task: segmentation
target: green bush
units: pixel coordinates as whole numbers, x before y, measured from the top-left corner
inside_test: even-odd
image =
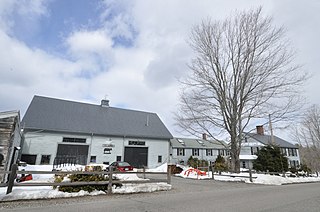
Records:
[[[288,161],[286,157],[282,154],[279,147],[275,145],[267,145],[262,148],[257,154],[257,159],[253,161],[253,168],[257,171],[264,171],[277,172],[288,171]]]
[[[57,183],[61,183],[66,175],[55,175],[55,177],[54,182]],[[53,186],[53,189],[56,189],[57,187],[58,186]]]
[[[309,173],[311,173],[311,169],[305,164],[301,164],[299,171],[303,171]]]
[[[291,173],[295,173],[299,170],[295,167],[291,167],[290,169],[289,167],[289,170]]]
[[[219,154],[217,158],[216,158],[214,167],[215,171],[221,172],[222,171],[226,171],[228,170],[228,166],[224,158],[225,157],[223,157],[220,155]]]
[[[207,167],[208,165],[208,161],[204,160],[199,160],[198,158],[194,158],[191,156],[190,156],[187,162],[187,164],[191,167],[195,168],[202,167]]]
[[[78,192],[81,190],[91,192],[95,190],[101,191],[105,191],[106,192],[108,188],[108,187],[107,183],[106,185],[84,185],[64,186],[59,186],[58,189],[59,191],[71,193],[74,192]],[[72,174],[68,176],[72,183],[73,182],[84,182],[103,181],[107,181],[109,180],[108,176],[102,175],[94,175],[76,174]],[[61,177],[56,177],[55,180],[55,182],[62,182],[63,178],[61,180]],[[123,185],[118,183],[114,185],[118,186],[116,187],[120,187]]]

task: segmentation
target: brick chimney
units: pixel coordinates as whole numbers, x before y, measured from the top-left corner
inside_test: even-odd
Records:
[[[264,130],[263,125],[258,125],[260,126],[256,126],[256,128],[257,134],[262,135],[264,135]]]
[[[207,140],[207,134],[205,133],[202,134],[202,139],[205,140]]]

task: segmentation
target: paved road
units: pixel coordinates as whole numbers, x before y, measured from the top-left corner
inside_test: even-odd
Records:
[[[193,211],[197,212],[206,211],[240,211],[320,211],[320,183],[299,184],[280,186],[273,186],[253,185],[241,183],[220,182],[208,180],[199,181],[187,179],[173,178],[172,181],[174,187],[172,191],[159,192],[147,194],[122,195],[90,197],[74,198],[68,199],[33,201],[9,203],[0,203],[0,211],[44,211],[48,212],[65,211],[100,211],[123,211],[130,212],[173,211]]]

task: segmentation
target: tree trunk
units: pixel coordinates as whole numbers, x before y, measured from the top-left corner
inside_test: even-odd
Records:
[[[235,173],[239,173],[240,171],[240,162],[239,155],[237,154],[231,154],[231,171]]]
[[[231,139],[231,170],[232,172],[239,173],[240,171],[240,157],[239,159],[240,148],[236,140],[237,140],[237,136],[234,134],[235,135],[230,135]]]

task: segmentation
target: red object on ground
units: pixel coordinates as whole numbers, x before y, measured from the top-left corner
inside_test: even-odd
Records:
[[[29,175],[26,175],[22,177],[18,180],[18,182],[22,182],[32,180],[33,178],[31,174],[27,174]]]
[[[190,176],[188,175],[192,172],[195,172],[197,175],[204,176],[208,174],[204,171],[198,170],[199,169],[189,168],[190,169],[186,170],[184,174],[188,176]]]

